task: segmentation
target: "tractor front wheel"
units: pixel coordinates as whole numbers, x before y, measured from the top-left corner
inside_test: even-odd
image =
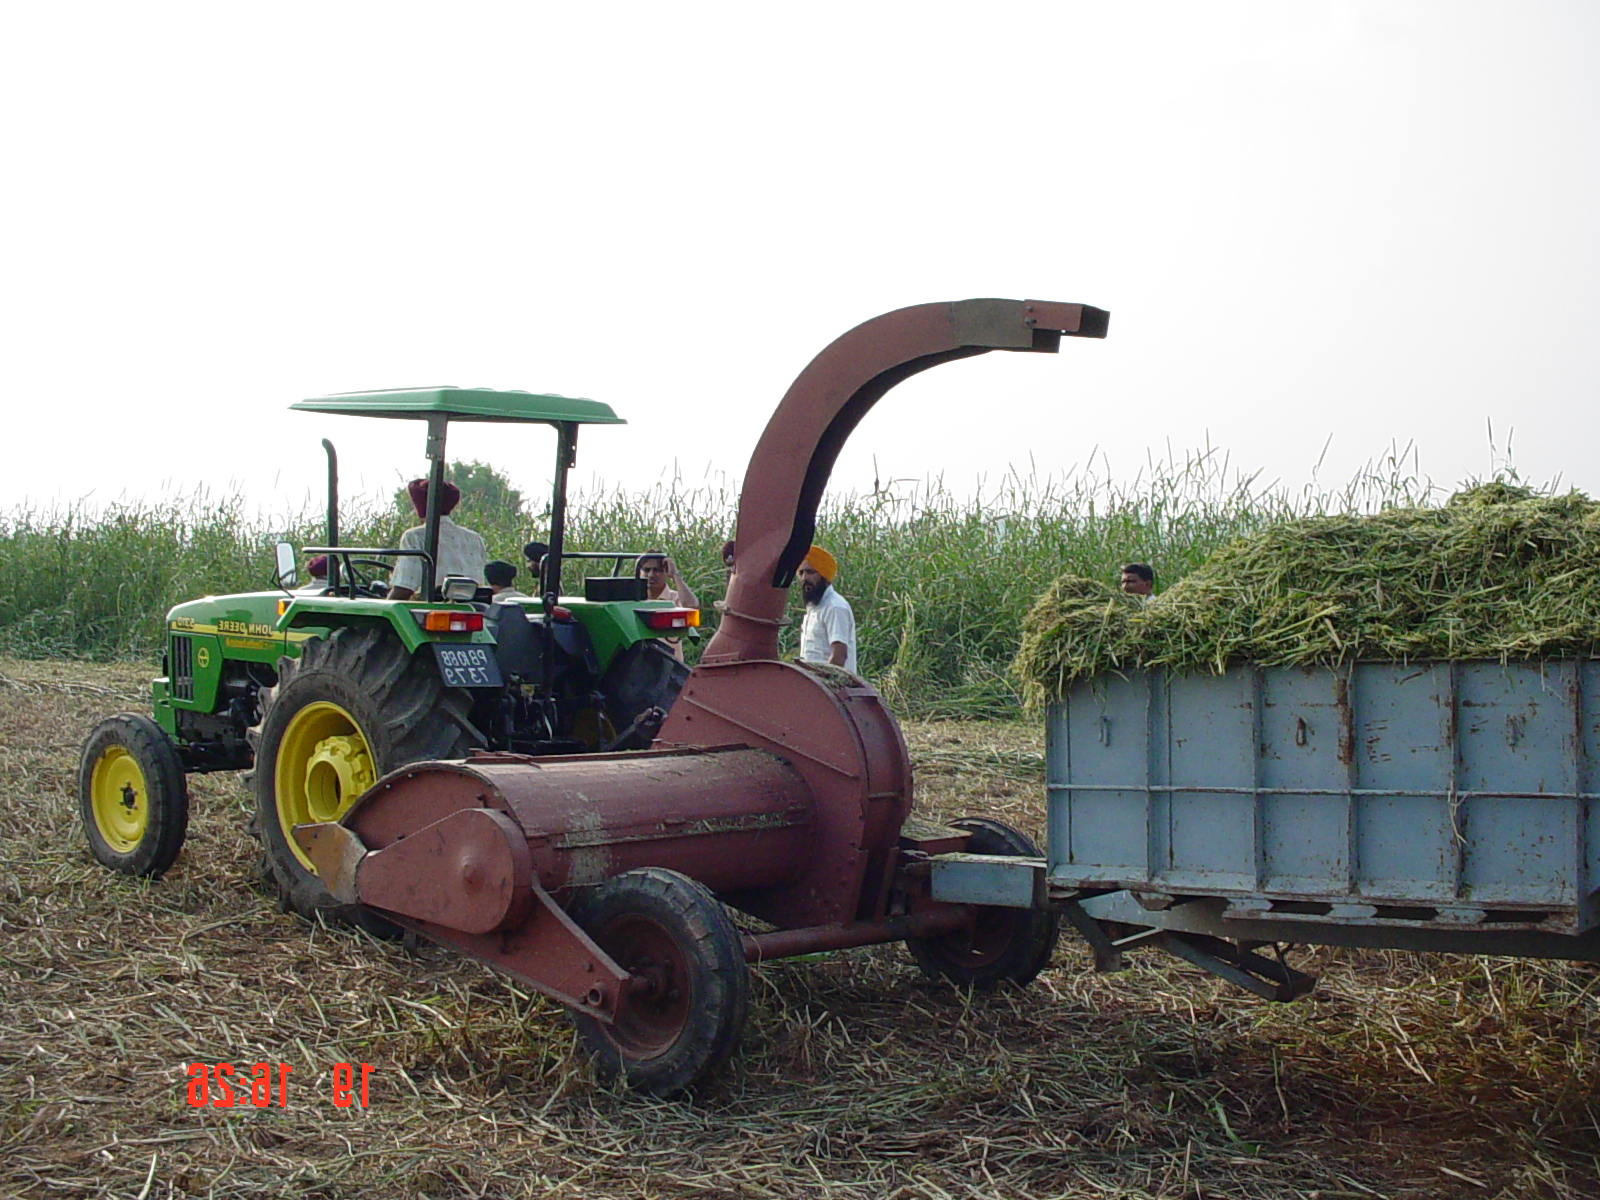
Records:
[[[122,713],[101,722],[91,732],[82,751],[79,773],[80,810],[90,848],[96,860],[114,871],[138,877],[158,878],[172,865],[181,850],[188,823],[188,797],[185,774],[178,754],[164,731],[153,720],[140,714]]]
[[[749,1010],[749,982],[740,933],[723,906],[703,885],[678,872],[660,868],[641,868],[617,876],[584,893],[571,910],[574,920],[631,976],[629,989],[610,1024],[574,1012],[573,1021],[603,1080],[621,1079],[631,1088],[666,1098],[688,1090],[723,1062],[738,1042]]]
[[[1058,939],[1059,919],[1055,913],[1042,910],[988,906],[976,908],[972,928],[932,938],[907,940],[906,946],[921,971],[931,979],[945,979],[962,986],[984,991],[1006,982],[1021,985],[1031,982],[1049,963]],[[965,849],[966,853],[1037,858],[1043,856],[1034,843],[1023,833],[999,821],[977,817],[952,820],[951,826],[971,831]]]
[[[261,693],[261,722],[249,732],[256,756],[249,780],[256,799],[256,819],[267,871],[284,907],[310,919],[333,919],[381,933],[392,933],[392,925],[356,906],[342,905],[328,892],[291,834],[297,824],[337,821],[382,775],[415,761],[463,757],[471,746],[482,742],[467,717],[471,699],[460,689],[446,689],[430,654],[411,654],[389,629],[348,627],[306,642],[298,659],[280,659],[278,685]]]

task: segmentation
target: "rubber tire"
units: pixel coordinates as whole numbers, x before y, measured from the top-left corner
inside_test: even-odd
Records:
[[[906,946],[917,965],[929,979],[943,979],[974,990],[990,990],[1003,983],[1027,985],[1049,964],[1059,936],[1059,916],[1051,911],[1000,907],[978,907],[975,931],[963,931],[936,938],[907,939]],[[986,818],[968,817],[949,822],[954,827],[972,831],[964,850],[968,853],[1038,858],[1043,855],[1030,838],[1005,823]],[[982,945],[974,947],[974,932]]]
[[[79,775],[80,812],[91,852],[100,863],[112,870],[135,877],[159,878],[177,859],[186,836],[189,806],[185,772],[176,750],[165,731],[149,717],[134,713],[120,713],[99,723],[87,737],[80,760]],[[122,749],[140,770],[145,783],[146,822],[136,844],[128,851],[119,850],[108,840],[95,815],[92,790],[95,767],[109,751]]]
[[[738,1044],[748,1015],[750,986],[740,933],[721,903],[701,884],[678,872],[651,866],[627,872],[583,892],[570,910],[573,918],[621,967],[635,974],[652,964],[651,939],[657,948],[669,943],[675,959],[672,977],[684,977],[663,1004],[634,998],[625,1003],[613,1026],[574,1011],[569,1015],[603,1082],[622,1081],[635,1090],[661,1097],[673,1097],[692,1089],[725,1061]]]
[[[615,730],[626,730],[647,708],[656,707],[669,712],[689,675],[689,668],[674,655],[670,646],[661,639],[645,639],[623,650],[615,657],[602,678],[600,688],[606,699],[606,714]],[[649,749],[653,739],[652,733],[635,733],[627,741],[614,746],[614,750]]]
[[[466,690],[445,688],[430,651],[408,652],[393,631],[385,627],[346,627],[305,643],[298,659],[280,658],[277,685],[260,692],[260,721],[247,732],[256,759],[245,779],[254,792],[257,831],[262,847],[265,875],[277,893],[281,907],[311,920],[353,925],[382,936],[394,936],[397,927],[361,906],[340,904],[294,853],[280,822],[275,785],[275,763],[282,738],[292,718],[308,705],[326,701],[340,706],[353,718],[368,745],[378,777],[413,762],[461,757],[484,740],[468,719],[472,699]]]

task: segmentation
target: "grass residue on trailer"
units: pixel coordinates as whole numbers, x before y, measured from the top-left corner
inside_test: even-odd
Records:
[[[1600,504],[1578,491],[1552,496],[1499,480],[1459,491],[1444,506],[1394,508],[1372,515],[1327,515],[1284,521],[1219,547],[1199,568],[1144,603],[1096,580],[1064,575],[1038,600],[1026,618],[1015,669],[1030,705],[1057,700],[1073,681],[1105,670],[1161,666],[1184,671],[1222,671],[1230,662],[1253,661],[1266,665],[1338,664],[1358,659],[1527,658],[1600,654]]]

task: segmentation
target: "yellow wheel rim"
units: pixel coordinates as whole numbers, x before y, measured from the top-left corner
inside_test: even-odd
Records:
[[[129,854],[136,850],[146,833],[149,822],[149,797],[145,775],[135,757],[121,745],[106,748],[94,766],[90,786],[93,813],[99,835],[118,854]]]
[[[287,845],[307,870],[315,870],[292,836],[297,824],[336,821],[362,793],[375,784],[378,774],[367,739],[357,722],[341,707],[330,702],[314,702],[292,715],[281,739],[274,769],[274,786],[278,818]]]

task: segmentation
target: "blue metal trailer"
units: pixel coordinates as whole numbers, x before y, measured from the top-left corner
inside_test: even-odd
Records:
[[[1112,970],[1124,949],[1156,944],[1273,999],[1292,999],[1315,981],[1259,950],[1270,944],[1332,944],[1600,961],[1600,660],[1365,662],[1336,668],[1235,666],[1221,675],[1135,671],[1083,680],[1047,712],[1048,845],[1043,861],[948,855],[933,864],[935,898],[1060,908],[1092,943],[1100,967]]]

